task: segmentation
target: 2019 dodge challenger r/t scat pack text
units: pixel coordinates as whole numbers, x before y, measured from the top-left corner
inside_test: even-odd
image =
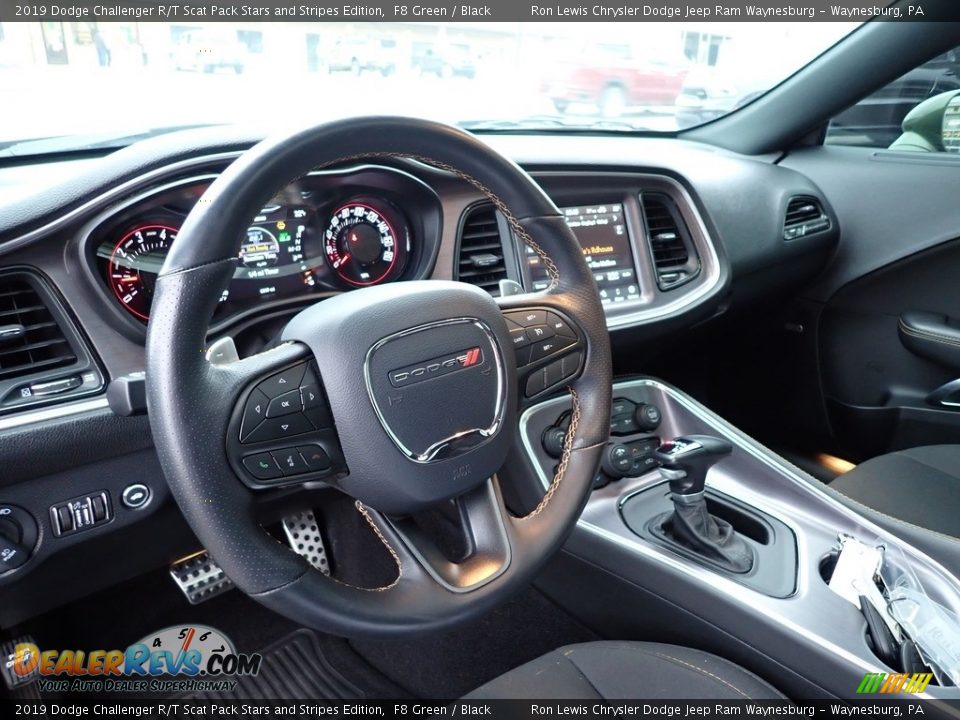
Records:
[[[950,716],[960,708],[960,211],[960,91],[956,8],[928,1],[922,22],[906,1],[830,20],[789,17],[747,23],[714,17],[535,22],[497,4],[489,22],[406,15],[391,4],[368,18],[279,16],[258,24],[226,18],[61,18],[48,6],[0,20],[0,442],[0,703],[17,715],[500,715],[872,714]]]

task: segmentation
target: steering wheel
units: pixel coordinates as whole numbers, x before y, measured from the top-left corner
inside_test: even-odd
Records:
[[[148,407],[156,446],[171,491],[193,531],[232,581],[253,599],[301,624],[345,636],[392,636],[447,627],[486,611],[528,582],[571,531],[587,499],[608,433],[611,387],[610,341],[597,290],[578,243],[553,203],[523,170],[468,133],[438,123],[387,117],[337,121],[261,142],[238,158],[212,183],[187,218],[158,278],[147,336]],[[547,291],[494,299],[480,288],[460,282],[410,281],[358,289],[315,303],[290,320],[277,347],[229,364],[211,364],[203,357],[209,321],[237,266],[239,250],[252,215],[290,182],[316,169],[346,162],[409,159],[452,174],[485,195],[551,273]],[[397,564],[397,579],[381,588],[360,588],[325,575],[261,528],[256,519],[257,497],[283,486],[321,482],[346,493]],[[506,509],[498,475],[518,437],[517,408],[530,398],[566,388],[572,401],[569,427],[553,480],[536,508],[521,518]],[[415,511],[453,501],[469,548],[463,559],[451,562],[408,517]]]

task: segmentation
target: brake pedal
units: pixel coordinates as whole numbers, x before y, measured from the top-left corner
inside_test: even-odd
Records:
[[[313,510],[308,509],[284,517],[282,521],[283,530],[292,549],[298,554],[305,558],[309,564],[326,575],[330,575],[330,568],[320,529]]]
[[[233,583],[205,549],[199,552],[176,561],[171,565],[170,572],[171,576],[190,604],[195,605],[217,596],[233,588]]]

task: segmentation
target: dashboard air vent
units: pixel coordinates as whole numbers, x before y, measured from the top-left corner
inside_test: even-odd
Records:
[[[644,193],[641,198],[648,240],[656,271],[658,284],[661,290],[668,290],[690,281],[699,273],[700,263],[685,224],[673,199],[667,195],[660,193]]]
[[[785,217],[783,236],[785,240],[792,240],[828,230],[831,226],[830,220],[817,199],[803,196],[792,198],[788,204]]]
[[[494,296],[499,296],[499,281],[508,277],[504,255],[503,240],[500,233],[496,211],[492,205],[483,205],[469,210],[463,220],[459,240],[458,280],[479,286]]]
[[[21,274],[0,275],[0,381],[74,364],[77,356],[49,308],[35,287]]]

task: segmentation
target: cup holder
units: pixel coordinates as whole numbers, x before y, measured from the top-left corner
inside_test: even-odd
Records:
[[[823,581],[824,581],[828,586],[831,580],[838,561],[839,555],[838,551],[831,551],[823,556],[819,563],[819,573]]]

